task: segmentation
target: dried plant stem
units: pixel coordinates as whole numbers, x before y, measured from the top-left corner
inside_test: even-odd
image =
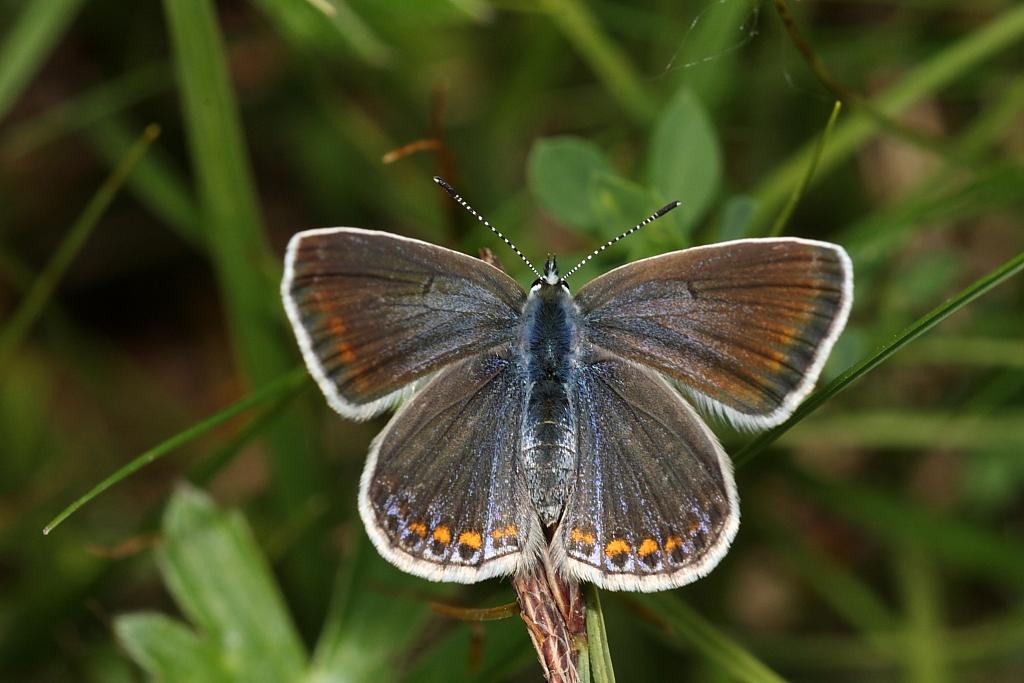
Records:
[[[521,614],[535,648],[545,676],[549,683],[576,683],[580,680],[578,670],[580,650],[586,642],[587,633],[585,603],[578,583],[563,577],[553,570],[546,548],[540,560],[529,573],[515,576],[512,581],[521,609]]]

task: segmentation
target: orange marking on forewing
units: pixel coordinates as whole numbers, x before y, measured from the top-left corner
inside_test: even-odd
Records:
[[[479,550],[482,545],[482,539],[480,534],[475,531],[467,531],[461,533],[458,538],[459,544],[467,546],[475,550]]]
[[[675,536],[670,536],[665,540],[664,548],[666,553],[671,553],[675,549],[682,546],[682,541],[679,537]]]
[[[439,525],[433,532],[432,536],[434,540],[443,544],[446,545],[451,542],[451,533],[449,527],[445,525]]]
[[[645,538],[638,549],[638,553],[640,557],[645,557],[657,551],[658,549],[658,543],[653,539],[649,538]]]
[[[623,553],[629,553],[631,549],[630,545],[623,539],[617,538],[610,541],[605,548],[605,554],[610,558]]]
[[[570,535],[570,539],[574,542],[582,543],[588,545],[594,545],[594,537],[593,533],[585,532],[578,528],[572,528]]]
[[[413,522],[408,525],[408,530],[422,538],[426,537],[427,530],[426,525],[421,522]]]

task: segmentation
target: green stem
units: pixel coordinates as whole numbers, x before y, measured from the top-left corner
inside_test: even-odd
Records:
[[[578,0],[544,0],[543,7],[555,23],[627,112],[636,120],[642,122],[652,119],[657,108],[654,99],[643,85],[625,55],[603,32],[586,5]]]
[[[826,143],[831,134],[842,107],[842,102],[836,99],[824,130],[815,145],[811,159],[806,171],[799,182],[795,187],[786,205],[779,215],[768,233],[768,237],[776,237],[781,235],[793,213],[800,199],[805,192],[813,177]]]

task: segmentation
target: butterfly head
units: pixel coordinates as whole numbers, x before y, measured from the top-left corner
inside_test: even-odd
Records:
[[[558,272],[557,261],[555,255],[549,254],[545,262],[543,276],[544,283],[550,285],[557,285],[561,280]]]

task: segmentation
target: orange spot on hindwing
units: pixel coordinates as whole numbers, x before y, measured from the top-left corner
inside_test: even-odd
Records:
[[[607,543],[605,547],[605,553],[607,557],[614,559],[618,556],[628,554],[631,550],[630,546],[624,539],[616,538]]]
[[[440,525],[434,529],[432,536],[433,540],[444,545],[448,545],[451,540],[451,533],[449,527],[445,525]]]
[[[459,544],[470,548],[475,551],[480,549],[482,545],[482,538],[479,532],[473,531],[465,531],[460,534],[458,538]]]
[[[645,538],[638,549],[638,555],[641,557],[646,557],[658,551],[659,545],[653,538]]]

